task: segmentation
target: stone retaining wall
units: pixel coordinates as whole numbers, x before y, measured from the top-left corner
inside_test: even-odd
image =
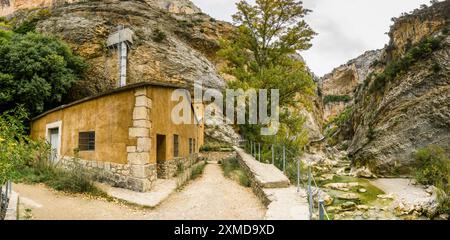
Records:
[[[237,156],[238,162],[240,166],[243,170],[248,177],[249,175],[250,186],[252,189],[254,193],[266,207],[270,204],[270,200],[267,196],[263,190],[263,187],[256,180],[254,173],[249,167],[243,160],[241,155],[240,154],[236,154]]]
[[[129,189],[136,191],[143,191],[143,187],[141,181],[135,179],[131,174],[131,165],[127,164],[120,164],[107,162],[97,161],[93,161],[76,158],[69,157],[65,157],[60,160],[59,165],[66,170],[81,169],[98,181],[104,182],[112,186],[117,187]],[[156,171],[156,164],[147,164],[145,171],[151,173]],[[150,180],[155,181],[156,179],[156,175],[155,178]]]
[[[194,164],[198,162],[199,159],[198,154],[192,154],[192,155],[186,158],[177,158],[170,160],[168,160],[158,164],[157,171],[158,178],[167,179],[169,179],[175,176],[179,170],[179,168],[186,169],[190,167]]]
[[[241,167],[248,175],[250,179],[251,188],[256,195],[267,208],[265,219],[270,220],[305,220],[309,219],[309,212],[306,192],[303,188],[298,190],[295,186],[290,185],[289,179],[278,169],[272,165],[258,162],[252,156],[248,154],[242,149],[235,147],[238,161]]]

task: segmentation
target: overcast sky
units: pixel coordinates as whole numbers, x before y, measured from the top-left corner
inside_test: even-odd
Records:
[[[428,4],[430,0],[303,0],[305,6],[313,11],[306,20],[318,34],[313,41],[313,47],[309,50],[301,53],[308,65],[316,75],[321,76],[329,72],[334,68],[360,55],[366,51],[381,48],[388,43],[389,38],[385,33],[389,31],[389,27],[392,23],[390,19],[393,17],[398,17],[401,13],[410,11],[418,7],[422,4]],[[235,4],[239,0],[191,0],[205,12],[215,18],[231,22],[231,15],[236,12]],[[249,3],[254,3],[254,0],[248,0]]]

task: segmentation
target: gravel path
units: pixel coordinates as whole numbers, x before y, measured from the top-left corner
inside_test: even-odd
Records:
[[[224,177],[220,166],[216,163],[208,163],[202,177],[191,182],[182,190],[173,194],[164,202],[154,209],[145,209],[122,204],[117,202],[110,202],[100,199],[94,199],[81,195],[69,195],[51,190],[43,185],[36,185],[14,184],[14,190],[20,194],[22,211],[27,208],[31,209],[32,219],[150,219],[206,219],[263,219],[266,209],[252,192],[250,188],[246,188],[231,180]]]

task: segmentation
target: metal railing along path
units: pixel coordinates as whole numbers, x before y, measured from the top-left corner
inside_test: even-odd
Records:
[[[3,220],[5,216],[12,190],[12,185],[10,181],[8,181],[2,186],[0,186],[0,220]]]
[[[300,193],[301,185],[305,186],[307,191],[310,215],[310,219],[313,219],[314,212],[315,208],[314,204],[312,188],[314,185],[318,200],[317,207],[318,215],[320,220],[330,220],[325,208],[324,200],[320,198],[320,189],[317,185],[316,181],[312,172],[311,171],[311,164],[307,161],[307,183],[304,182],[302,178],[301,165],[301,157],[288,149],[285,145],[281,144],[270,144],[270,146],[266,146],[260,142],[256,142],[244,140],[244,144],[242,147],[259,162],[271,163],[272,164],[279,169],[286,175],[288,175],[296,179],[297,187],[297,192]],[[287,173],[287,165],[289,159],[294,160],[290,162],[295,164],[296,171],[295,176],[291,176],[291,173]],[[269,160],[262,157],[261,149],[265,148],[271,151],[271,159]]]

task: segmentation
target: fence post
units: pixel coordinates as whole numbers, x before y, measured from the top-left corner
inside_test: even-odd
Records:
[[[8,199],[9,189],[9,185],[7,181],[6,185],[5,198]]]
[[[275,161],[274,160],[275,156],[274,155],[274,145],[273,143],[271,147],[272,153],[272,165],[274,165]]]
[[[319,220],[324,220],[324,200],[320,199],[319,202],[318,206],[319,208]]]
[[[286,148],[283,144],[283,173],[286,173]]]
[[[313,208],[313,201],[311,187],[311,173],[310,166],[308,166],[308,190],[309,204],[310,220],[312,220]]]
[[[250,141],[250,155],[252,155],[253,149],[253,143],[254,142]]]
[[[300,159],[297,159],[297,192],[300,192]]]
[[[260,163],[261,161],[261,143],[258,143],[258,150],[259,154],[258,152],[258,159]]]
[[[3,208],[3,187],[4,186],[0,185],[0,212]]]

